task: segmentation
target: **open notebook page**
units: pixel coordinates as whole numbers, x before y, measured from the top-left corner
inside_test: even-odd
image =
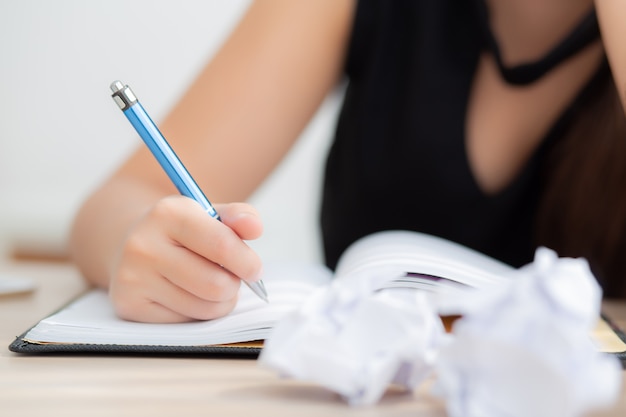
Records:
[[[426,287],[445,285],[450,281],[478,288],[501,283],[513,271],[512,267],[478,252],[444,239],[416,232],[402,231],[385,231],[368,236],[360,240],[347,249],[340,259],[336,271],[336,276],[340,277],[365,271],[390,270],[396,271],[399,280],[410,286],[411,281]]]
[[[136,345],[201,346],[264,339],[273,325],[288,312],[294,309],[319,286],[327,284],[331,278],[331,273],[324,267],[312,264],[289,263],[291,264],[265,264],[263,279],[269,294],[270,303],[265,303],[252,293],[247,286],[241,285],[239,304],[232,313],[220,319],[173,324],[163,324],[141,323],[126,321],[117,317],[105,291],[93,289],[60,311],[42,320],[25,335],[24,339],[32,343],[70,343]]]

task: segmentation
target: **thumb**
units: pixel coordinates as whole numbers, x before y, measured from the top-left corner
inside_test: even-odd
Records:
[[[222,222],[234,231],[243,240],[253,240],[258,238],[262,235],[263,229],[263,225],[258,212],[254,207],[246,203],[229,203],[227,204],[216,204],[215,207],[219,214]]]

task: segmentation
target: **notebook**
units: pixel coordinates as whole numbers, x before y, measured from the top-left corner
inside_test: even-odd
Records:
[[[415,232],[399,231],[385,231],[368,236],[354,243],[342,256],[334,274],[323,265],[309,263],[287,262],[265,263],[263,277],[270,299],[269,304],[262,301],[245,286],[241,286],[239,301],[234,311],[225,317],[214,320],[172,324],[139,323],[122,320],[117,317],[105,291],[100,289],[90,290],[27,330],[10,345],[10,350],[22,353],[52,353],[69,352],[123,354],[211,354],[256,357],[262,348],[262,342],[270,333],[275,323],[298,306],[315,291],[325,287],[334,279],[357,276],[365,271],[383,271],[394,276],[385,286],[421,289],[433,294],[452,289],[457,293],[499,285],[507,280],[512,267],[465,247],[440,238]],[[626,335],[608,318],[603,315],[592,337],[599,350],[615,354],[626,364]],[[455,318],[443,318],[448,327]]]

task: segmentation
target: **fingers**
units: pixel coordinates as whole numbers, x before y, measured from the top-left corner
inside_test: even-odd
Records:
[[[216,302],[202,299],[175,285],[169,280],[154,276],[149,287],[124,285],[111,287],[110,294],[117,315],[123,319],[142,322],[165,323],[186,322],[192,320],[208,320],[224,316],[233,310],[237,301],[237,292],[233,298]],[[120,287],[124,289],[120,292],[115,289]],[[138,291],[141,289],[148,289],[148,291]]]
[[[212,319],[229,313],[235,306],[242,279],[256,280],[261,268],[261,260],[241,239],[256,238],[262,233],[262,225],[256,211],[247,204],[234,204],[219,206],[223,223],[208,216],[197,203],[187,198],[178,196],[161,200],[131,230],[124,243],[110,282],[110,295],[118,315],[128,320],[148,322],[174,322]]]
[[[242,236],[251,237],[258,237],[262,231],[262,225],[255,211],[248,204],[236,204],[225,206],[220,206],[220,217],[224,212],[222,223],[209,217],[197,203],[188,199],[178,198],[166,199],[154,210],[159,211],[155,215],[169,222],[167,226],[170,238],[176,243],[221,266],[240,278],[247,281],[257,281],[261,270],[261,261],[257,254],[242,241]]]
[[[160,251],[164,255],[155,261],[155,267],[166,280],[201,299],[212,302],[226,302],[236,298],[241,282],[240,278],[224,268],[183,247],[176,246]]]

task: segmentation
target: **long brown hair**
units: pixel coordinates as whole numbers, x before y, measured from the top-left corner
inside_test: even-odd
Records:
[[[615,84],[608,68],[597,85],[575,112],[575,119],[560,142],[553,148],[547,161],[545,189],[537,219],[537,243],[554,249],[562,256],[585,257],[589,262],[595,275],[602,286],[606,297],[626,297],[626,206],[626,119]]]

